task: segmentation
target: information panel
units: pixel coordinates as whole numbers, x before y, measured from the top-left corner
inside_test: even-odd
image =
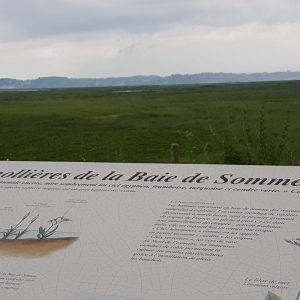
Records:
[[[215,300],[219,299],[234,300],[300,300],[300,167],[235,166],[225,165],[132,164],[84,163],[11,162],[0,162],[0,299],[95,300]]]

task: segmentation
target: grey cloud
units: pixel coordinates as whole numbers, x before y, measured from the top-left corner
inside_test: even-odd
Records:
[[[137,32],[152,31],[158,31],[178,25],[190,24],[208,26],[234,26],[254,22],[268,23],[289,22],[297,22],[300,18],[300,5],[298,0],[254,0],[250,1],[242,0],[109,0],[94,1],[90,0],[28,0],[24,1],[14,0],[7,1],[1,0],[0,23],[5,24],[10,28],[10,36],[16,38],[40,37],[53,36],[83,32],[107,30],[120,30]],[[2,32],[2,39],[6,36]]]
[[[103,30],[126,30],[138,32],[147,30],[156,30],[167,24],[177,21],[184,21],[186,15],[190,15],[189,8],[182,5],[178,5],[178,1],[174,1],[172,6],[170,1],[155,2],[153,6],[150,0],[141,3],[136,1],[115,1],[107,5],[102,5],[98,3],[79,1],[54,0],[50,1],[28,0],[20,3],[18,0],[11,0],[8,2],[1,4],[0,17],[0,21],[5,23],[14,29],[15,33],[21,36],[44,36]]]
[[[299,1],[289,0],[282,1],[280,0],[253,0],[249,1],[241,0],[212,0],[208,1],[201,1],[196,7],[197,16],[196,16],[198,24],[213,26],[217,27],[236,26],[243,25],[249,23],[259,23],[272,25],[287,22],[298,22],[300,17],[300,5]]]

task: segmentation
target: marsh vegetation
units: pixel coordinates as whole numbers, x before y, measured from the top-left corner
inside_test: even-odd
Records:
[[[279,82],[247,84],[234,84],[194,86],[152,87],[136,87],[137,92],[127,93],[125,88],[80,89],[0,92],[0,160],[78,161],[127,162],[171,162],[170,145],[175,143],[179,144],[179,161],[183,163],[273,164],[283,164],[300,165],[299,147],[300,143],[299,131],[300,127],[299,114],[300,110],[300,82]]]

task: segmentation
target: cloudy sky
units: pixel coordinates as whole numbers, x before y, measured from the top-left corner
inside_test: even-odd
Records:
[[[175,73],[223,72],[265,72],[293,70],[300,70],[300,0],[294,0],[25,0],[0,0],[0,77],[28,79],[44,76],[99,77],[142,75],[167,75]]]

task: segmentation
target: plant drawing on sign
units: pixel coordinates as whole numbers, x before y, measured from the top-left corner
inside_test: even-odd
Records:
[[[41,225],[39,228],[39,232],[37,235],[38,239],[44,239],[49,237],[53,235],[57,230],[60,224],[63,222],[71,221],[71,220],[62,216],[63,217],[58,217],[54,219],[47,221],[51,223],[51,224],[47,229],[42,227]]]
[[[78,239],[75,233],[67,232],[63,232],[58,230],[62,223],[69,222],[72,220],[63,215],[49,220],[48,223],[51,223],[47,226],[39,226],[34,230],[31,229],[39,218],[39,213],[32,218],[30,218],[31,212],[27,212],[17,224],[9,227],[9,228],[2,230],[2,238],[0,234],[0,255],[25,257],[32,258],[47,256],[59,250],[66,248]]]
[[[283,299],[273,293],[269,291],[266,297],[265,296],[265,300],[281,300]]]
[[[16,240],[17,239],[19,238],[23,235],[27,232],[28,232],[30,226],[36,221],[39,216],[40,215],[35,216],[29,223],[26,228],[21,231],[19,231],[19,228],[23,225],[26,220],[30,215],[30,212],[28,212],[16,225],[12,226],[4,232],[2,233],[3,235],[2,239],[7,239],[14,236]]]
[[[269,291],[266,297],[265,296],[265,300],[282,300],[282,298],[281,298],[275,294]],[[299,291],[295,299],[296,300],[300,300],[300,291]]]
[[[300,247],[300,238],[296,238],[295,240],[291,240],[285,239],[286,242],[293,245]]]

